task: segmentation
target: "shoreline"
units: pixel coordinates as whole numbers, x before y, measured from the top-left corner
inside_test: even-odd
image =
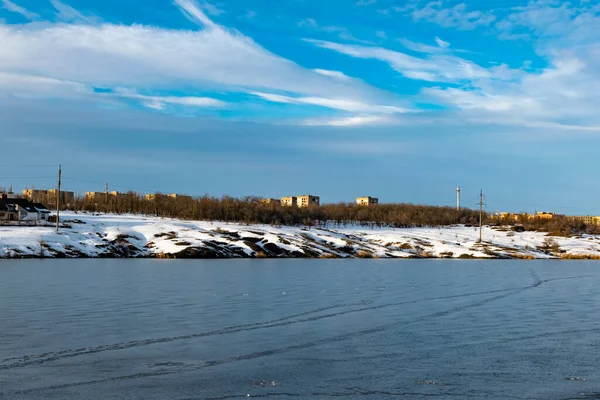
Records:
[[[506,227],[483,227],[483,243],[478,243],[479,232],[476,228],[463,225],[413,228],[366,227],[350,224],[342,227],[331,225],[324,227],[299,227],[256,225],[210,221],[189,221],[134,215],[94,214],[63,212],[63,227],[57,234],[52,227],[0,226],[0,259],[87,258],[208,259],[262,258],[267,259],[342,259],[346,258],[419,259],[600,259],[600,236],[580,235],[569,237],[556,237],[537,231],[516,232]]]

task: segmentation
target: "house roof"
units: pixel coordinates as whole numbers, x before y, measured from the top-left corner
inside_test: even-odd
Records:
[[[4,199],[0,198],[0,211],[14,211],[18,206],[24,209],[29,212],[35,212],[39,211],[43,212],[43,210],[48,210],[43,204],[39,203],[33,203],[26,199],[20,198]]]

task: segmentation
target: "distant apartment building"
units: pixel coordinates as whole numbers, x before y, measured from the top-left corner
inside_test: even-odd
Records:
[[[281,205],[285,207],[296,206],[300,208],[304,208],[314,206],[320,206],[320,197],[311,195],[303,195],[301,196],[293,196],[283,197],[281,200]]]
[[[587,225],[600,225],[600,216],[569,216],[567,218],[573,221],[579,222],[583,223]]]
[[[113,199],[125,199],[129,197],[129,194],[125,193],[121,193],[116,191],[113,191],[109,192],[86,192],[86,199],[88,200],[101,201]]]
[[[260,200],[260,203],[265,204],[270,204],[281,205],[281,203],[282,203],[280,199],[268,198],[264,198]]]
[[[75,195],[74,192],[70,191],[60,191],[60,193],[59,198],[61,203],[66,204],[73,203],[75,199]],[[55,199],[57,195],[57,189],[51,189],[49,190],[48,191],[48,195],[49,199]]]
[[[22,191],[23,197],[33,201],[38,201],[45,200],[46,197],[48,193],[48,190],[34,189],[26,189]]]
[[[179,194],[173,193],[172,193],[168,196],[174,199],[181,199],[192,200],[192,196]]]
[[[356,199],[356,204],[362,206],[376,205],[379,203],[379,199],[373,197],[367,196],[365,197],[360,197]]]
[[[111,196],[111,194],[106,192],[86,192],[85,194],[86,200],[103,201]]]
[[[555,214],[557,213],[551,212],[537,212],[537,213],[534,217],[542,219],[553,219],[559,217],[563,217],[560,215]]]
[[[536,219],[549,220],[560,218],[564,218],[566,216],[559,214],[554,213],[556,212],[548,212],[545,211],[541,212],[537,212],[534,214],[529,214],[525,213],[517,214],[507,212],[503,212],[498,215],[501,220],[506,220],[523,221],[527,220],[531,221]]]
[[[24,197],[30,200],[39,202],[52,201],[56,199],[57,195],[57,189],[51,189],[47,190],[39,189],[27,189],[22,192]],[[74,202],[75,198],[74,192],[68,191],[60,191],[59,201],[64,204],[69,204]]]
[[[319,206],[320,204],[320,196],[304,195],[302,196],[298,196],[296,202],[297,206],[300,208],[304,208],[312,206]]]
[[[506,221],[506,220],[510,220],[519,221],[519,220],[521,216],[520,214],[515,214],[508,212],[501,212],[499,216],[500,219]],[[524,215],[527,217],[530,217],[526,214],[521,214]]]
[[[287,197],[282,197],[280,202],[282,206],[286,207],[290,207],[296,205],[297,198],[293,196],[289,196]]]
[[[116,197],[114,198],[121,197],[125,194],[120,193],[117,191],[110,191],[109,194],[111,196]]]

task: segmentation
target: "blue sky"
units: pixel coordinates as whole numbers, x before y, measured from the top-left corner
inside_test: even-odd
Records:
[[[115,190],[156,191],[237,196],[252,195],[276,197],[290,194],[315,193],[326,202],[351,201],[358,195],[379,196],[381,201],[453,205],[456,185],[463,187],[463,205],[475,207],[479,188],[486,193],[487,210],[516,211],[552,210],[565,213],[600,214],[597,151],[600,146],[600,37],[600,5],[597,1],[509,0],[472,1],[316,0],[221,0],[0,0],[0,139],[3,143],[0,185],[51,187],[57,164],[63,164],[66,187],[74,191],[101,190],[105,181]]]

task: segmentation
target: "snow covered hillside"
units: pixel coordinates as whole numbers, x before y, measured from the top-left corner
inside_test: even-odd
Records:
[[[270,257],[386,257],[503,258],[528,258],[581,257],[600,258],[600,237],[586,235],[574,237],[552,237],[553,244],[544,232],[513,232],[510,228],[484,227],[482,244],[477,244],[478,232],[477,228],[460,226],[437,228],[366,228],[362,227],[330,228],[277,227],[264,225],[248,225],[218,222],[187,221],[128,215],[97,215],[69,212],[61,214],[62,221],[69,225],[56,233],[51,227],[0,227],[0,258],[43,257],[134,257],[197,258]]]

